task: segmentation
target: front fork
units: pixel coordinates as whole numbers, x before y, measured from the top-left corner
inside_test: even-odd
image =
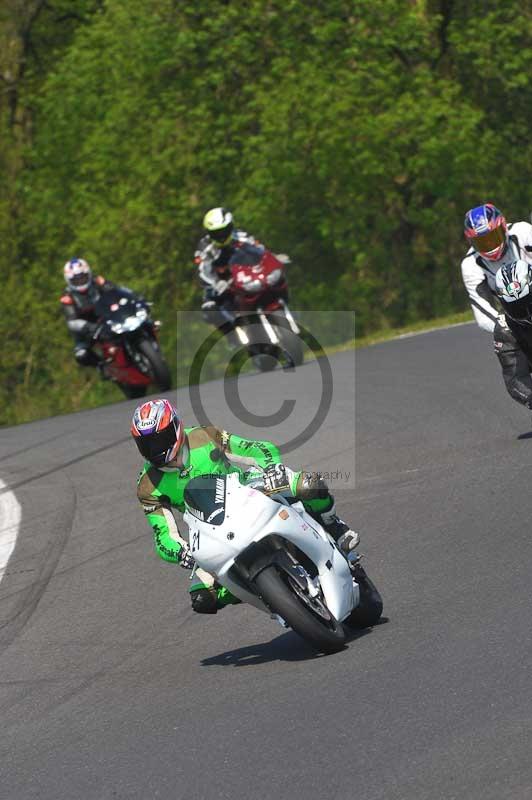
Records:
[[[256,313],[272,345],[279,346],[280,342],[279,338],[267,315],[261,307],[258,307]],[[280,298],[279,302],[283,310],[284,315],[292,332],[299,337],[300,329],[293,315],[284,299]],[[250,344],[249,338],[243,327],[237,324],[233,328],[240,342],[244,347]]]
[[[282,299],[280,299],[280,303],[282,306],[287,320],[293,333],[299,336],[300,334],[300,329],[286,302]]]

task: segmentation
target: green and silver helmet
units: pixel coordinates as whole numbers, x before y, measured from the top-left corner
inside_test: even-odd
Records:
[[[221,246],[227,245],[230,241],[234,227],[232,213],[225,208],[219,207],[209,210],[205,215],[203,221],[203,226],[208,233],[209,237],[217,244]]]

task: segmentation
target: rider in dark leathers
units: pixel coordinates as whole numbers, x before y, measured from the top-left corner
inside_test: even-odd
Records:
[[[82,366],[99,366],[100,360],[92,348],[93,337],[98,327],[96,314],[94,308],[103,293],[117,287],[113,283],[100,276],[93,276],[92,271],[88,263],[82,259],[76,258],[68,261],[64,268],[64,277],[67,284],[60,300],[68,330],[74,338],[74,355],[78,364]]]

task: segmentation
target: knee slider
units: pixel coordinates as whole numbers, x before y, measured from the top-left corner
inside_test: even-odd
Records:
[[[217,599],[214,593],[207,589],[199,589],[190,593],[192,608],[195,613],[217,614]]]
[[[329,489],[327,484],[320,473],[309,473],[307,472],[302,474],[299,482],[297,494],[300,499],[304,501],[308,500],[325,499],[330,496]]]

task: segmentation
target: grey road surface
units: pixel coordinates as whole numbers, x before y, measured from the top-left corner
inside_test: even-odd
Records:
[[[256,610],[240,606],[207,618],[192,614],[188,604],[187,572],[158,560],[134,494],[139,458],[127,435],[132,402],[0,431],[0,478],[14,490],[22,507],[21,532],[0,588],[0,799],[5,800],[107,800],[284,798],[391,800],[529,800],[532,796],[532,649],[531,534],[532,418],[506,395],[488,336],[469,325],[378,345],[356,353],[356,383],[353,352],[333,356],[332,409],[312,439],[287,456],[287,463],[328,471],[341,513],[362,532],[367,569],[383,592],[386,621],[350,640],[344,651],[330,657],[316,657],[294,633],[285,631]],[[322,390],[316,364],[307,364],[296,372],[249,376],[240,381],[242,402],[259,415],[275,411],[284,397],[297,398],[296,417],[275,427],[270,436],[286,442],[291,429],[311,420]],[[227,407],[221,382],[203,388],[206,410],[220,425],[249,435],[253,428],[235,420]],[[177,398],[192,425],[195,420],[186,391]]]

